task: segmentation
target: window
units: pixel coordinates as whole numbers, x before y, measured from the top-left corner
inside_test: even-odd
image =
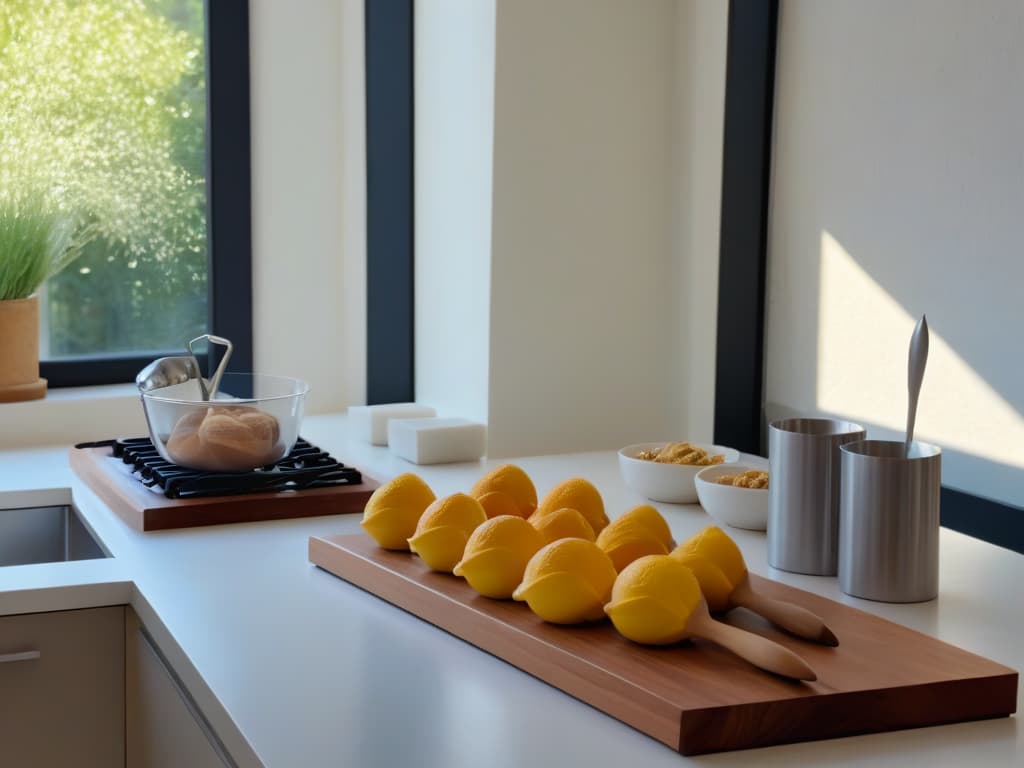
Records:
[[[207,331],[230,337],[236,345],[233,368],[251,368],[251,338],[247,1],[239,0],[63,0],[9,0],[0,16],[0,105],[4,184],[42,183],[61,206],[76,213],[85,243],[77,260],[45,285],[41,298],[41,373],[55,386],[129,381],[152,357],[181,350],[188,339]],[[216,279],[230,271],[231,280]]]

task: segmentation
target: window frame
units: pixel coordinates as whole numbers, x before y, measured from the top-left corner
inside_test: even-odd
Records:
[[[252,372],[253,359],[252,316],[251,170],[249,49],[249,0],[206,0],[204,4],[206,17],[205,36],[207,63],[207,258],[209,298],[208,332],[229,338],[234,346],[230,367],[233,371]],[[130,354],[99,354],[40,361],[40,375],[48,380],[49,388],[89,386],[133,382],[137,373],[157,356],[182,353],[183,349],[135,352]],[[200,365],[206,366],[205,354],[200,356]]]
[[[414,369],[414,118],[414,33],[413,0],[365,0],[367,251],[367,404],[410,402],[415,398]]]

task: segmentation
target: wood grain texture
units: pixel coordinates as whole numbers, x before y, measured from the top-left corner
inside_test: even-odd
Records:
[[[109,448],[72,449],[70,453],[70,466],[104,502],[130,525],[141,532],[189,527],[362,512],[366,502],[380,483],[363,473],[361,485],[331,487],[292,491],[198,498],[169,499],[147,489],[135,479],[118,471],[111,463]]]
[[[799,605],[821,617],[843,641],[835,648],[807,642],[779,630],[760,617],[740,608],[726,615],[727,622],[772,639],[802,656],[818,673],[818,681],[806,684],[767,674],[718,646],[699,639],[664,648],[637,646],[618,635],[608,622],[569,628],[543,623],[524,604],[481,597],[461,578],[429,571],[413,554],[383,551],[365,534],[309,538],[309,561],[465,640],[687,755],[1005,716],[1016,711],[1017,671],[859,610],[783,584],[751,575],[752,586],[763,594]]]

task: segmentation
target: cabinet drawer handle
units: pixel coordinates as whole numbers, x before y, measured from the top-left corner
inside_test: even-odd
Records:
[[[0,654],[0,663],[17,662],[35,660],[41,658],[41,652],[36,650],[37,651],[27,651],[4,654]]]

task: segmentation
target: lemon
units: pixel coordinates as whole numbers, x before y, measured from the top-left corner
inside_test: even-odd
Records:
[[[595,534],[599,533],[609,522],[604,510],[604,504],[598,491],[591,483],[582,478],[573,478],[563,482],[551,489],[538,506],[537,513],[542,515],[563,508],[570,508],[575,509],[581,513],[590,525]]]
[[[633,561],[641,557],[651,555],[667,555],[669,551],[662,539],[638,518],[627,514],[613,521],[601,531],[596,540],[597,545],[609,555],[616,568],[620,572]]]
[[[695,554],[713,563],[721,572],[730,585],[730,590],[736,587],[746,575],[747,571],[742,554],[734,541],[717,526],[709,526],[682,543],[673,554]]]
[[[667,552],[672,550],[676,545],[666,520],[653,506],[644,504],[637,506],[620,516],[615,522],[628,519],[646,528],[663,543]]]
[[[409,549],[420,556],[429,568],[436,571],[450,572],[462,557],[467,541],[475,528],[486,521],[486,515],[479,502],[465,494],[458,493],[433,502],[420,517],[413,536],[408,541]]]
[[[661,645],[677,642],[687,636],[686,625],[701,599],[700,586],[690,570],[672,557],[661,555],[650,555],[635,560],[620,573],[613,586],[611,600],[604,609],[618,631],[625,637],[635,642],[646,644]]]
[[[572,624],[597,620],[603,617],[603,607],[609,597],[616,575],[612,561],[595,543],[582,539],[567,538],[545,545],[531,558],[526,567],[522,582],[512,594],[516,601],[525,601],[533,612],[546,621],[559,624]]]
[[[733,590],[733,586],[725,576],[721,569],[710,560],[698,554],[676,550],[669,554],[676,560],[690,569],[697,580],[711,612],[720,612],[728,610],[730,606],[729,598]]]
[[[487,513],[488,518],[494,518],[501,515],[510,515],[523,517],[520,509],[512,497],[506,493],[501,491],[491,491],[476,498]]]
[[[361,524],[365,531],[377,541],[384,549],[409,550],[408,538],[413,535],[420,517],[424,511],[435,499],[434,493],[420,477],[411,473],[405,473],[394,478],[374,491],[365,507]]]
[[[595,534],[589,523],[578,510],[569,508],[562,508],[543,514],[535,513],[530,517],[529,521],[540,533],[546,543],[550,543],[563,538],[578,538],[590,541],[595,541]]]
[[[461,560],[453,569],[454,575],[464,577],[473,589],[485,596],[498,599],[510,598],[522,579],[528,561],[545,544],[541,534],[524,519],[516,515],[502,515],[490,519],[477,527],[469,537]]]
[[[487,473],[476,482],[470,492],[473,497],[479,499],[486,494],[497,491],[506,494],[516,506],[518,510],[517,515],[524,518],[529,517],[537,507],[537,494],[534,484],[526,472],[516,465],[507,464],[498,467]]]

